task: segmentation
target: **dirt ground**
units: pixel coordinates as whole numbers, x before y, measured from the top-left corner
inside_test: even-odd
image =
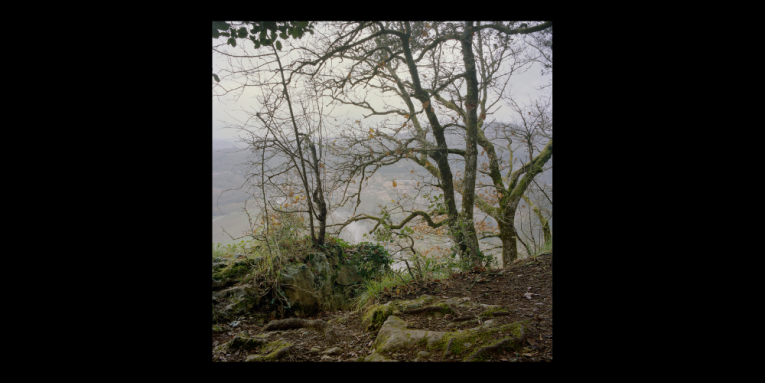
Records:
[[[506,268],[497,270],[478,270],[452,275],[449,279],[430,283],[426,286],[413,286],[397,295],[383,297],[379,302],[384,303],[391,300],[401,299],[408,300],[426,294],[444,298],[458,297],[467,298],[474,302],[505,307],[512,314],[493,318],[498,325],[532,318],[525,348],[514,352],[497,352],[488,359],[497,362],[537,362],[552,361],[552,254],[545,254],[537,257],[519,260]],[[370,347],[376,334],[366,333],[361,326],[361,313],[340,311],[320,313],[308,319],[320,319],[326,322],[342,317],[348,317],[345,321],[331,323],[337,337],[334,343],[327,342],[323,335],[311,328],[301,328],[284,331],[265,331],[263,323],[257,323],[253,316],[243,317],[236,329],[224,324],[220,325],[226,330],[213,336],[213,348],[226,342],[242,331],[246,331],[251,336],[264,333],[271,333],[269,340],[282,339],[294,345],[282,361],[339,362],[352,361],[371,353]],[[438,318],[405,314],[398,315],[407,322],[409,328],[433,331],[450,331],[475,327],[474,313],[464,310],[456,314]],[[245,351],[237,351],[230,354],[213,354],[213,362],[233,362],[244,361],[249,354]],[[415,351],[393,355],[397,361],[413,361],[417,356]],[[435,354],[428,357],[427,361],[451,361]],[[334,347],[340,348],[330,355],[320,353]]]

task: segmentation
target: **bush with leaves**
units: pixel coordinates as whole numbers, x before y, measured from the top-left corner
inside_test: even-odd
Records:
[[[349,258],[349,263],[357,267],[362,278],[366,280],[371,279],[379,279],[383,273],[390,270],[390,265],[393,261],[387,250],[382,246],[367,242],[362,242],[357,247],[357,252],[353,253]]]

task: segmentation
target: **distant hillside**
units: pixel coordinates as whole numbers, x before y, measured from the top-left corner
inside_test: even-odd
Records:
[[[223,139],[219,139],[213,138],[213,151],[225,150],[228,149],[243,148],[247,145],[240,143],[236,143],[232,141]]]
[[[225,189],[237,189],[243,185],[249,171],[245,164],[252,152],[235,148],[244,144],[222,139],[213,139],[213,146],[213,242],[234,243],[228,236],[223,233],[222,227],[232,235],[237,236],[250,227],[246,215],[241,212],[245,200],[252,198],[247,192],[247,186],[240,190],[232,190],[222,193]],[[355,214],[365,213],[374,214],[379,211],[379,206],[389,204],[391,200],[401,200],[404,194],[421,182],[435,182],[431,175],[421,167],[408,160],[402,160],[395,164],[382,167],[363,184],[363,197]],[[528,160],[525,146],[514,140],[513,144],[515,169]],[[457,131],[447,135],[447,141],[451,147],[464,148],[464,139]],[[458,155],[450,156],[453,174],[464,170],[464,163]],[[509,158],[507,151],[507,141],[498,140],[498,154],[504,162]],[[540,184],[552,184],[552,171],[548,170],[534,179]],[[351,215],[355,206],[355,199],[353,203],[337,210],[338,218]],[[283,158],[274,157],[267,162],[267,166],[274,167],[283,162]],[[479,148],[479,166],[488,161],[486,154]],[[325,157],[330,161],[338,160],[331,153],[325,152]],[[458,205],[461,204],[461,194],[456,195]],[[404,217],[399,214],[394,214],[395,221]],[[344,239],[350,240],[349,234],[344,231]],[[393,180],[397,181],[397,188],[391,185]],[[484,182],[489,182],[487,178],[479,179]],[[546,166],[552,166],[552,158]],[[371,225],[363,229],[371,230]],[[258,215],[256,209],[252,213]],[[491,218],[486,222],[494,222]],[[256,205],[250,204],[251,209]],[[545,203],[540,207],[547,207]],[[358,223],[363,226],[367,223]]]

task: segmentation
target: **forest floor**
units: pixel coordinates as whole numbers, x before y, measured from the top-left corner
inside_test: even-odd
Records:
[[[406,293],[383,297],[379,302],[413,299],[425,294],[443,298],[460,297],[481,304],[498,305],[508,309],[510,315],[495,318],[496,325],[531,319],[524,349],[507,352],[498,351],[487,360],[499,362],[552,361],[552,254],[544,254],[534,258],[520,259],[504,269],[465,272],[452,275],[449,279],[409,289]],[[305,319],[319,319],[330,323],[338,337],[331,344],[318,332],[309,328],[301,328],[278,332],[278,337],[294,345],[282,361],[336,362],[353,361],[372,352],[370,347],[377,334],[362,330],[361,313],[349,311],[321,312],[317,316]],[[406,314],[396,315],[408,323],[408,328],[432,331],[451,331],[476,327],[476,322],[463,320],[474,313],[465,311],[439,318]],[[238,333],[245,331],[251,336],[266,333],[263,323],[257,323],[253,315],[242,319],[236,329],[223,324],[224,331],[213,335],[213,348],[228,341]],[[213,354],[213,361],[228,362],[243,361],[249,355],[247,351],[237,351],[230,354]],[[419,356],[413,352],[396,354],[396,361],[412,361]],[[433,355],[423,359],[429,361],[451,361],[440,355]],[[336,348],[331,352],[324,352]]]

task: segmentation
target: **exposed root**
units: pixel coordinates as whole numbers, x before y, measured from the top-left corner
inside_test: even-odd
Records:
[[[280,349],[272,355],[270,357],[274,360],[278,360],[287,355],[291,350],[292,346],[287,346]]]
[[[475,361],[478,357],[483,355],[489,352],[497,349],[505,345],[510,343],[514,343],[516,340],[512,338],[508,339],[505,339],[492,346],[488,346],[482,347],[464,361]]]
[[[277,320],[269,322],[264,328],[265,331],[270,331],[291,329],[300,328],[314,328],[322,332],[329,341],[334,342],[336,338],[335,330],[330,325],[323,321],[318,319],[316,320],[309,320],[298,318],[289,318],[287,319]]]
[[[417,308],[405,310],[402,312],[409,314],[416,314],[426,312],[440,312],[444,310],[444,308],[443,307],[435,306],[426,306],[428,307]]]

